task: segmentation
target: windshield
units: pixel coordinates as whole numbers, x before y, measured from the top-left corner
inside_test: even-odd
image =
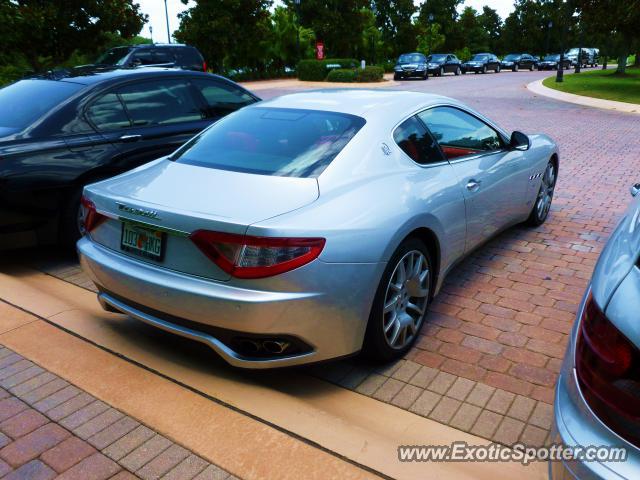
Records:
[[[94,62],[98,65],[121,65],[127,55],[132,49],[132,47],[117,47],[111,49],[104,53]]]
[[[560,55],[548,55],[543,59],[546,61],[555,61],[559,60]]]
[[[503,59],[507,61],[512,61],[520,59],[521,55],[519,54],[509,54]]]
[[[303,177],[317,177],[331,162],[366,122],[363,118],[346,114],[312,110],[256,107],[243,109],[225,117],[177,151],[171,159],[177,162],[217,169],[276,176]]]
[[[488,57],[488,55],[482,54],[477,54],[479,55],[475,55],[471,60],[472,61],[483,61],[487,59]]]
[[[446,55],[444,54],[435,54],[429,56],[428,59],[431,62],[440,63],[446,60]]]
[[[578,48],[573,48],[569,50],[565,53],[569,54],[573,55],[573,54],[577,55],[579,50]]]
[[[22,130],[78,91],[84,87],[84,85],[69,82],[35,79],[28,79],[19,81],[0,89],[0,126],[15,132]]]
[[[417,54],[404,54],[399,57],[398,62],[398,63],[402,64],[409,63],[424,63],[425,59],[425,57],[421,55]]]

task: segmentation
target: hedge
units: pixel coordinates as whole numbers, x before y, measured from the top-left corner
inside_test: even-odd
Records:
[[[326,78],[330,70],[338,68],[344,69],[357,67],[358,63],[356,59],[342,58],[333,58],[335,59],[315,60],[304,60],[300,61],[297,68],[299,80],[310,81],[324,81]]]
[[[384,73],[384,68],[377,66],[368,66],[364,69],[356,68],[355,77],[355,82],[377,82],[382,81]]]
[[[356,71],[352,69],[335,69],[331,70],[327,76],[326,81],[331,82],[352,82],[356,81]]]

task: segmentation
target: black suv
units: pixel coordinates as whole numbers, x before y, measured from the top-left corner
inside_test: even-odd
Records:
[[[211,74],[174,69],[152,67],[139,69],[118,69],[57,77],[39,77],[21,80],[0,90],[0,249],[59,242],[70,245],[80,236],[78,221],[80,197],[84,185],[118,174],[171,153],[195,134],[225,115],[260,99],[231,81]]]
[[[94,66],[109,66],[128,67],[147,66],[151,65],[156,66],[173,66],[188,70],[201,71],[207,71],[207,66],[203,57],[195,47],[181,44],[142,44],[138,45],[115,47],[102,54],[95,63]]]
[[[501,68],[499,59],[494,54],[488,53],[479,53],[474,55],[471,59],[461,65],[462,73],[464,74],[472,71],[476,73],[487,73],[490,69],[496,73],[499,73]]]
[[[509,69],[516,72],[520,69],[527,69],[532,71],[537,67],[537,63],[533,56],[526,53],[520,54],[510,54],[504,57],[501,63],[501,68],[505,69]]]

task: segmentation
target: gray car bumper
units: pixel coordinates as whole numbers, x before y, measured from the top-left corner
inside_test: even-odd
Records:
[[[176,334],[207,344],[229,363],[235,366],[249,368],[270,368],[296,365],[326,360],[355,353],[361,349],[370,309],[378,280],[385,264],[339,264],[316,261],[291,272],[245,286],[234,285],[229,282],[218,282],[169,270],[134,260],[84,238],[77,243],[82,268],[101,289],[100,302],[140,320]],[[188,328],[171,321],[173,317],[196,323],[240,333],[277,336],[282,335],[294,337],[311,346],[311,351],[297,355],[275,358],[249,358],[238,353],[213,335],[197,328]],[[167,316],[149,313],[149,309]]]

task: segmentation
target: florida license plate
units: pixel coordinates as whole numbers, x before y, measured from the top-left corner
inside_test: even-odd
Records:
[[[156,260],[162,260],[163,246],[164,237],[162,232],[138,225],[125,222],[123,222],[122,226],[121,245],[121,249],[138,255]]]

